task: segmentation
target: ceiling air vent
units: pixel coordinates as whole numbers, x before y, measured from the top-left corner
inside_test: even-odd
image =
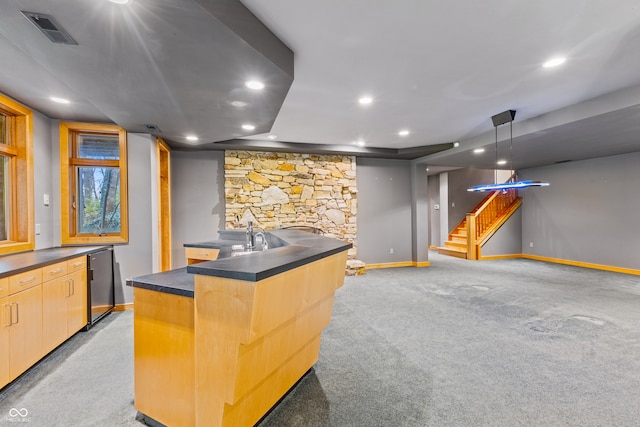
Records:
[[[53,16],[46,14],[22,11],[22,14],[31,22],[54,43],[63,44],[74,45],[78,44],[68,33],[55,19]]]
[[[145,124],[146,129],[151,133],[161,133],[160,129],[156,125],[152,124]]]

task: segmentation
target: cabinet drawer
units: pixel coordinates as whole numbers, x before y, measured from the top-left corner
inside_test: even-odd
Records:
[[[63,276],[67,274],[67,261],[46,266],[42,268],[42,281],[44,282]]]
[[[86,269],[87,263],[87,257],[85,256],[81,256],[83,257],[78,257],[67,261],[67,269],[68,273],[70,273],[84,269]]]
[[[9,276],[9,294],[13,294],[37,285],[42,283],[42,268],[32,270],[11,276]]]
[[[185,249],[186,257],[187,259],[208,260],[216,260],[219,253],[219,249],[205,248],[187,247]]]
[[[1,298],[8,295],[9,293],[9,282],[7,277],[0,279],[0,298]]]

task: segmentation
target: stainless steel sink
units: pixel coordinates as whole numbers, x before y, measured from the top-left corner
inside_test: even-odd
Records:
[[[232,251],[231,254],[232,257],[240,256],[249,254],[254,252],[256,251],[248,250],[244,250],[242,251]]]

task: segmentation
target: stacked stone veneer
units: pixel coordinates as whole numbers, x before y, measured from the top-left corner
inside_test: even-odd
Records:
[[[225,151],[225,160],[226,228],[243,228],[250,219],[256,225],[268,229],[292,226],[310,226],[320,229],[325,236],[337,238],[351,243],[355,246],[349,251],[350,264],[354,264],[356,255],[357,205],[356,164],[354,156],[337,156],[301,154],[239,151]]]

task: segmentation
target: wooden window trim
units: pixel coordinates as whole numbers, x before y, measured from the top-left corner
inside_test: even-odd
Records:
[[[126,131],[117,125],[81,123],[73,122],[60,122],[60,173],[61,179],[60,183],[61,193],[61,245],[93,244],[119,244],[128,243],[128,199],[127,186],[127,144]],[[75,235],[72,225],[73,213],[71,205],[73,190],[73,177],[70,173],[71,167],[76,166],[88,165],[92,166],[97,164],[108,166],[117,166],[120,170],[120,204],[121,228],[119,235],[109,234],[103,236],[93,235]],[[116,161],[112,160],[88,161],[81,159],[70,159],[71,136],[73,132],[118,133],[120,144],[120,159]]]
[[[159,267],[160,271],[167,271],[171,269],[171,254],[172,250],[171,227],[171,188],[170,184],[171,164],[171,149],[162,138],[156,138],[156,146],[157,168],[158,174],[157,178],[158,194],[158,213],[159,217],[158,224],[158,232],[160,245],[159,262]]]
[[[11,132],[15,147],[1,144],[0,151],[4,154],[14,157],[9,173],[13,184],[11,205],[12,209],[11,230],[11,236],[13,240],[0,243],[0,255],[33,250],[35,246],[34,191],[33,129],[33,115],[32,111],[13,100],[0,94],[0,107],[13,116]]]

